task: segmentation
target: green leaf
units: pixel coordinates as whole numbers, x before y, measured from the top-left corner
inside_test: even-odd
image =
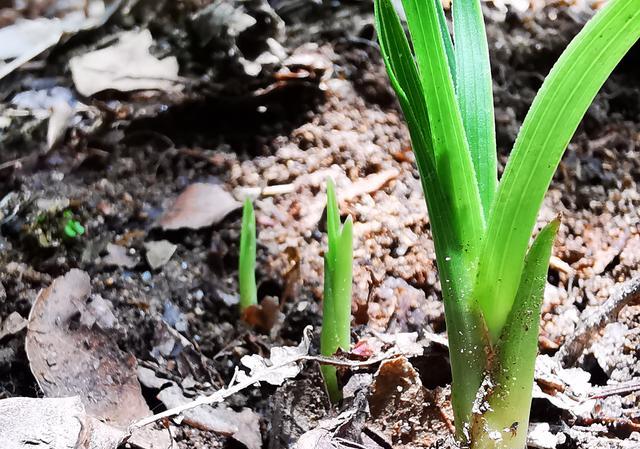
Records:
[[[484,234],[484,221],[476,179],[455,94],[453,82],[446,56],[444,40],[438,18],[439,0],[402,0],[405,10],[415,52],[419,77],[429,116],[430,128],[439,183],[444,187],[452,217],[450,225],[455,227],[458,234],[460,247],[456,250],[463,252],[470,264],[475,260],[478,244]]]
[[[488,412],[475,416],[472,428],[472,438],[479,447],[493,447],[490,443],[499,433],[501,445],[495,447],[516,448],[525,447],[528,426],[535,362],[538,349],[538,337],[541,308],[547,276],[550,255],[560,222],[556,219],[543,228],[536,238],[527,256],[514,305],[510,313],[497,346],[496,363],[491,372],[491,379],[494,386],[487,398]]]
[[[452,6],[455,44],[456,86],[457,98],[474,167],[484,214],[488,215],[497,186],[497,163],[492,82],[488,48],[482,10],[479,0],[454,0]]]
[[[257,289],[255,275],[256,249],[256,224],[254,210],[251,200],[248,198],[244,201],[241,231],[239,267],[240,309],[244,310],[249,307],[257,304]]]
[[[353,248],[353,227],[352,218],[348,216],[341,229],[335,263],[335,273],[333,293],[334,297],[334,312],[336,319],[336,327],[337,339],[339,347],[348,352],[350,345],[350,334],[352,290]]]
[[[438,23],[440,28],[440,32],[443,38],[443,43],[451,76],[455,84],[457,79],[456,58],[454,48],[448,26],[447,25],[446,17],[441,2],[436,5],[436,10],[438,14]]]
[[[520,280],[529,239],[546,191],[564,151],[588,107],[607,78],[624,55],[640,37],[640,0],[612,0],[592,18],[566,49],[545,80],[526,117],[501,181],[488,220],[487,235],[492,237],[484,240],[478,268],[478,277],[474,295],[480,303],[490,332],[494,341],[499,336],[513,303]]]
[[[474,303],[468,299],[475,273],[469,266],[467,254],[461,251],[461,232],[449,205],[450,201],[444,186],[436,172],[436,162],[431,136],[429,119],[416,66],[407,39],[396,11],[389,0],[375,0],[376,27],[381,51],[392,85],[396,91],[408,124],[413,148],[428,208],[432,234],[436,248],[437,262],[443,293],[450,347],[453,382],[455,386],[452,393],[456,422],[468,422],[471,414],[471,407],[482,378],[485,366],[485,358],[482,318]],[[464,426],[458,426],[459,436],[461,438]]]

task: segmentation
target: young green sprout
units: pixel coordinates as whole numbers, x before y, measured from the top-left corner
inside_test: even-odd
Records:
[[[83,235],[85,233],[85,229],[80,222],[74,219],[73,214],[70,210],[65,210],[63,213],[63,231],[66,236],[72,239],[79,236]]]
[[[257,291],[255,274],[256,254],[256,226],[254,210],[251,200],[246,198],[243,207],[240,244],[239,270],[240,308],[242,312],[249,307],[257,304]]]
[[[528,425],[541,303],[552,245],[559,225],[556,219],[539,232],[530,249],[529,242],[546,190],[570,140],[595,95],[623,56],[640,37],[640,0],[611,0],[596,14],[570,44],[546,78],[525,119],[500,182],[498,183],[491,72],[480,0],[453,0],[453,43],[449,32],[440,0],[402,0],[412,44],[408,40],[391,0],[375,0],[376,25],[381,51],[391,81],[407,121],[429,213],[443,293],[453,381],[452,398],[458,440],[473,448],[523,449]]]
[[[327,179],[327,206],[326,210],[327,220],[328,248],[324,257],[324,283],[323,318],[321,336],[321,354],[325,356],[332,356],[338,349],[349,350],[350,344],[351,303],[352,285],[352,262],[353,258],[352,241],[352,217],[347,217],[346,221],[341,226],[339,209],[332,180]],[[321,369],[332,402],[337,402],[341,397],[341,391],[338,383],[336,370],[335,366],[323,365]]]

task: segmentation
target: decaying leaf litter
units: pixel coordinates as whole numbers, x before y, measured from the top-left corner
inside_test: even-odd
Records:
[[[138,386],[126,397],[147,408],[119,423],[116,418],[128,408],[110,407],[111,417],[95,412],[114,399],[108,394],[68,405],[113,429],[101,435],[113,444],[134,420],[232,387],[245,356],[268,357],[270,348],[298,345],[308,324],[316,328],[310,353],[317,353],[322,276],[324,184],[327,175],[335,179],[343,213],[354,216],[354,344],[347,364],[350,378],[342,409],[330,409],[317,372],[317,360],[305,361],[301,373],[281,386],[244,387],[218,407],[203,408],[148,428],[179,447],[230,447],[236,439],[249,447],[427,447],[447,439],[451,429],[444,320],[426,212],[405,129],[382,68],[371,27],[371,5],[342,2],[335,7],[303,5],[297,2],[135,2],[117,6],[114,15],[92,32],[78,30],[1,80],[0,141],[0,265],[0,392],[2,398],[61,396],[43,386],[36,359],[44,359],[46,384],[58,385],[62,360],[78,369],[85,363],[62,351],[28,349],[30,339],[80,338],[78,354],[98,359],[92,373],[73,379],[92,388],[66,387],[64,396],[103,391],[89,382]],[[546,292],[530,439],[530,447],[637,447],[639,420],[638,297],[622,294],[624,306],[601,321],[570,362],[553,357],[569,335],[602,310],[603,301],[616,298],[615,285],[638,276],[640,231],[637,224],[640,127],[637,48],[604,87],[569,148],[547,198],[540,223],[562,211],[563,221]],[[485,7],[494,68],[499,147],[506,152],[542,78],[562,49],[591,13],[587,5],[552,5],[523,12],[519,5]],[[259,297],[282,300],[272,328],[259,333],[238,321],[236,272],[240,223],[238,204],[247,194],[256,199]],[[82,94],[72,61],[89,61],[92,53],[112,54],[131,36],[150,36],[153,43],[135,48],[151,62],[148,72],[100,73],[107,90]],[[34,335],[37,299],[70,276],[82,277],[84,283],[62,298],[70,318]],[[47,8],[30,5],[28,10],[2,10],[7,27],[26,19],[70,15],[53,4]],[[105,360],[138,376],[125,379],[99,375]],[[389,335],[415,331],[422,355]],[[376,360],[374,355],[394,347],[409,359]],[[72,238],[64,233],[70,219],[87,231]],[[178,75],[158,62],[177,61]],[[203,190],[212,197],[208,203],[197,198]],[[153,437],[130,444],[154,445]],[[110,348],[120,356],[100,354]]]

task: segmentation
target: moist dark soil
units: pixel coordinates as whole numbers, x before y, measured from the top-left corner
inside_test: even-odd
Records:
[[[100,125],[69,129],[59,144],[45,152],[45,125],[27,118],[0,138],[0,246],[0,321],[15,311],[26,319],[37,292],[74,267],[90,274],[93,293],[111,302],[118,324],[112,337],[142,364],[179,378],[183,375],[173,359],[152,356],[162,339],[163,321],[193,343],[197,356],[191,374],[214,390],[228,384],[243,354],[268,354],[269,347],[298,344],[307,324],[315,328],[314,352],[321,320],[323,258],[326,242],[323,221],[326,177],[335,179],[343,215],[354,219],[354,342],[373,332],[445,333],[445,323],[428,216],[405,124],[385,73],[373,29],[370,2],[342,2],[300,10],[294,2],[273,2],[285,22],[281,43],[288,54],[303,55],[305,76],[286,78],[274,68],[253,77],[238,77],[235,69],[207,71],[213,59],[196,51],[189,35],[160,12],[149,26],[167,54],[180,54],[181,76],[194,81],[180,95],[105,92],[83,100],[100,112]],[[640,275],[640,48],[636,45],[601,90],[572,140],[551,185],[538,221],[540,226],[560,213],[562,222],[549,274],[541,324],[540,352],[552,356],[575,329],[583,309],[603,303],[617,284]],[[588,8],[549,5],[531,12],[486,8],[494,84],[500,171],[537,89],[561,52],[592,13]],[[259,332],[242,322],[236,303],[240,210],[231,213],[219,223],[202,229],[161,230],[157,220],[187,186],[196,182],[218,183],[240,200],[248,191],[256,197],[259,298],[278,297],[283,321],[270,332]],[[324,418],[338,413],[330,410],[317,377],[317,366],[309,364],[305,374],[279,388],[265,386],[244,391],[228,400],[231,407],[249,407],[259,414],[264,447],[285,447]],[[640,306],[628,306],[604,333],[614,358],[590,348],[576,366],[590,372],[593,385],[635,382],[640,378]],[[16,93],[29,90],[38,79],[73,89],[67,59],[91,47],[109,33],[141,23],[141,19],[120,17],[94,33],[56,48],[40,61],[0,81],[0,98],[7,106]],[[393,440],[394,447],[427,447],[451,435],[447,385],[450,379],[446,350],[411,360],[425,388],[422,395],[443,406],[428,412],[431,426]],[[21,337],[0,341],[0,398],[42,395],[29,369]],[[51,213],[44,225],[36,222],[39,200],[63,200],[87,232],[71,239],[57,231],[59,212]],[[604,423],[601,434],[618,444],[640,429],[637,391],[616,396],[625,410],[627,427]],[[232,438],[184,426],[173,426],[179,448],[239,447]],[[162,266],[153,270],[144,259],[144,242],[164,239],[178,245],[174,255]],[[531,421],[558,428],[568,423],[565,415],[535,402]],[[123,246],[136,262],[129,268],[105,263],[108,243]],[[151,408],[162,409],[152,390],[144,390]],[[400,413],[397,425],[411,418]],[[384,416],[386,429],[394,425]]]

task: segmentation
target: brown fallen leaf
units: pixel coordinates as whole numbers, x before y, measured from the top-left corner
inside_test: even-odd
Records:
[[[203,183],[196,183],[191,185],[179,195],[173,204],[163,215],[158,222],[162,230],[174,230],[183,228],[198,229],[219,223],[226,215],[240,207],[241,203],[235,200],[233,196],[219,185]]]
[[[242,318],[246,323],[262,332],[269,333],[273,327],[277,324],[282,315],[279,306],[277,299],[270,297],[265,297],[259,304],[250,306],[242,312]]]
[[[90,297],[91,290],[89,274],[74,268],[65,275],[54,280],[51,286],[41,291],[35,301],[29,315],[25,348],[33,375],[46,396],[51,397],[78,396],[86,410],[87,414],[123,430],[134,421],[151,414],[141,392],[136,373],[137,363],[133,356],[120,350],[112,336],[104,330],[114,324],[104,300]],[[134,442],[141,438],[144,446],[150,448],[169,447],[169,440],[165,432],[147,431],[144,436],[133,435]]]
[[[375,375],[369,399],[370,410],[374,423],[373,427],[383,433],[392,440],[394,448],[411,447],[412,441],[420,441],[426,446],[435,442],[435,438],[444,436],[453,431],[453,427],[449,418],[450,406],[446,395],[439,387],[433,390],[428,390],[424,388],[418,373],[405,357],[399,357],[394,359],[383,361]]]
[[[29,398],[19,397],[0,400],[0,439],[3,449],[31,449],[35,448],[50,449],[84,448],[99,449],[116,449],[125,437],[125,432],[107,425],[86,414],[85,408],[78,396],[62,398]]]

